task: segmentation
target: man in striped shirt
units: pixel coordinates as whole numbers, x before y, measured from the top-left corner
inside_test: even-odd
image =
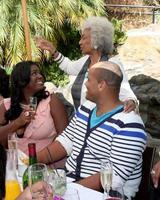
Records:
[[[143,123],[139,115],[138,115],[133,111],[129,113],[123,113],[123,105],[119,98],[120,85],[123,77],[120,69],[118,65],[111,62],[106,61],[104,62],[100,62],[96,64],[89,70],[88,79],[86,83],[87,90],[86,97],[89,100],[95,103],[91,106],[87,101],[84,105],[80,106],[77,112],[68,126],[63,132],[62,134],[57,137],[56,141],[38,154],[38,161],[47,163],[56,161],[68,155],[68,158],[66,164],[66,169],[74,175],[80,184],[93,189],[99,190],[101,189],[100,176],[99,172],[100,170],[100,165],[102,161],[110,161],[113,165],[113,181],[112,186],[117,185],[117,184],[123,186],[125,195],[128,199],[132,199],[138,190],[141,178],[142,154],[145,148],[147,139]]]

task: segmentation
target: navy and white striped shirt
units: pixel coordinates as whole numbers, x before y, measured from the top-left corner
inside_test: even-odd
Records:
[[[118,182],[126,187],[129,192],[128,196],[134,196],[135,192],[137,192],[141,177],[142,158],[142,154],[145,148],[147,138],[142,120],[139,115],[135,114],[133,111],[129,113],[124,113],[122,109],[110,117],[104,120],[94,127],[90,129],[90,119],[92,111],[87,105],[87,103],[79,108],[75,116],[72,120],[69,125],[57,139],[64,147],[70,156],[67,160],[66,167],[69,171],[75,172],[76,176],[83,178],[96,173],[100,171],[100,165],[101,161],[110,160],[113,164],[113,168],[114,172],[113,181]]]

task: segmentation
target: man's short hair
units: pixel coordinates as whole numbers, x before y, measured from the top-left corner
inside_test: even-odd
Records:
[[[117,88],[117,89],[120,88],[123,77],[123,75],[118,65],[112,62],[106,61],[104,62],[100,62],[94,65],[92,68],[95,68],[97,71],[97,78],[98,82],[103,81],[103,80],[110,86]]]

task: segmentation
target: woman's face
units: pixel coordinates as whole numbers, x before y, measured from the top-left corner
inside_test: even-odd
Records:
[[[91,43],[91,30],[89,29],[84,29],[83,34],[82,32],[81,38],[79,42],[80,48],[83,54],[89,54],[90,55],[93,49],[92,50]]]
[[[41,74],[39,67],[35,65],[32,65],[31,68],[30,77],[30,81],[26,87],[26,88],[34,93],[35,93],[43,89],[44,87],[44,79],[42,75]]]

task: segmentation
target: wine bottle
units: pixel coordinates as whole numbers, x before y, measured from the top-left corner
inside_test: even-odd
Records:
[[[30,143],[28,144],[29,158],[29,166],[33,164],[37,163],[36,148],[36,144],[34,143]],[[23,185],[23,189],[25,189],[28,185],[28,168],[27,168],[24,173],[23,176],[22,181]]]

